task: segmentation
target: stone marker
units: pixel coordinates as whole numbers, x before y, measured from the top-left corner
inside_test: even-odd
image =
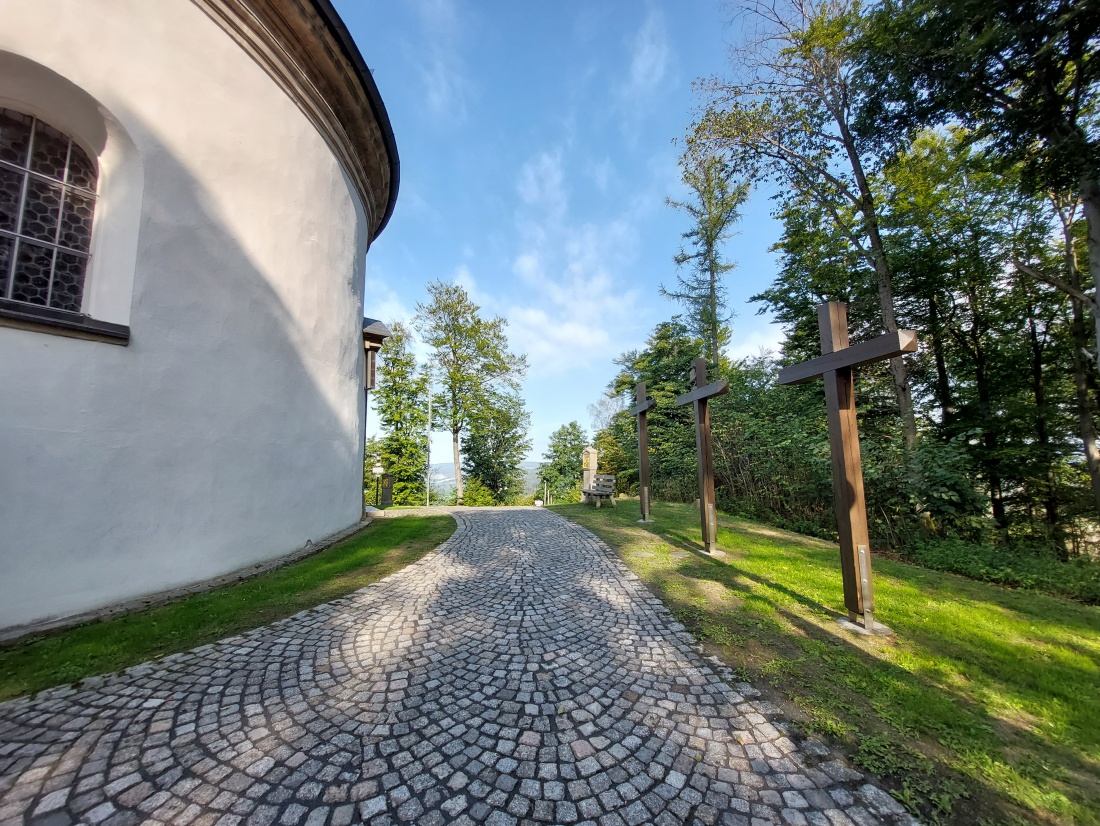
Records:
[[[710,384],[706,384],[706,358],[696,358],[689,373],[694,389],[676,399],[677,406],[694,403],[698,461],[700,512],[703,545],[706,553],[713,553],[716,549],[716,508],[709,406],[709,398],[730,392],[728,381],[722,380]]]
[[[588,503],[589,496],[583,492],[590,489],[597,470],[598,451],[593,447],[589,446],[584,449],[582,455],[582,490],[581,503]]]
[[[629,411],[638,418],[639,480],[639,493],[642,522],[651,522],[650,513],[650,473],[648,453],[647,422],[647,412],[656,405],[655,400],[646,396],[646,382],[638,382],[636,386],[636,405]]]
[[[818,307],[822,357],[782,369],[777,382],[782,385],[808,382],[820,377],[824,379],[833,474],[834,500],[838,529],[845,605],[849,615],[846,626],[861,633],[889,635],[891,630],[873,619],[874,608],[869,539],[854,394],[854,368],[915,351],[917,347],[916,331],[901,330],[849,347],[846,303],[829,302]]]

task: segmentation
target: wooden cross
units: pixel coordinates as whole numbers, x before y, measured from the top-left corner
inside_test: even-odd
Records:
[[[835,508],[840,546],[844,599],[851,624],[862,616],[864,633],[890,634],[890,630],[872,619],[874,609],[868,529],[854,394],[854,368],[913,352],[917,349],[916,331],[902,329],[849,347],[846,303],[829,302],[818,307],[822,356],[803,363],[790,366],[780,372],[777,380],[780,385],[804,383],[820,377],[824,379],[832,463]]]
[[[717,527],[716,522],[715,492],[709,407],[709,398],[730,392],[727,380],[706,384],[706,358],[698,358],[693,361],[690,376],[695,389],[676,398],[677,407],[694,402],[700,497],[700,510],[703,546],[707,553],[715,552]]]
[[[642,522],[650,522],[650,473],[648,451],[647,424],[647,412],[657,404],[653,398],[647,398],[645,382],[638,382],[636,386],[636,405],[630,409],[630,414],[638,417],[639,491]]]

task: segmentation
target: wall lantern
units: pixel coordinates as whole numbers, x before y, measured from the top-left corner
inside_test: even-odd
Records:
[[[385,339],[391,336],[391,332],[385,324],[375,319],[363,318],[363,343],[365,354],[365,360],[364,389],[369,391],[375,389],[376,383],[376,356]]]
[[[364,373],[364,398],[365,402],[363,424],[363,451],[366,451],[367,418],[369,410],[369,392],[376,387],[376,357],[385,339],[391,336],[391,332],[385,324],[378,320],[364,317],[363,321]],[[378,457],[372,472],[378,480],[383,472]],[[365,490],[362,517],[366,516]],[[376,499],[377,497],[377,482],[376,484]]]

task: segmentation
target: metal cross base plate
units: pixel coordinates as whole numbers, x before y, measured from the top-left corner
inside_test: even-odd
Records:
[[[642,524],[650,524],[655,522],[657,520],[651,519],[640,519],[636,522]]]
[[[858,620],[856,621],[846,618],[839,618],[838,623],[844,630],[863,635],[872,636],[892,636],[893,632],[888,626],[873,620],[870,628],[868,628]]]

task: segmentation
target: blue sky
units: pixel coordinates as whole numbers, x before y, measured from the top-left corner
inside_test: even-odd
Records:
[[[681,310],[658,293],[659,284],[673,284],[680,234],[690,226],[685,215],[665,205],[665,198],[686,199],[677,163],[681,148],[672,142],[682,137],[699,102],[690,85],[695,78],[725,73],[729,45],[738,37],[723,0],[679,0],[675,3],[613,2],[497,2],[493,0],[334,0],[369,65],[390,114],[401,158],[401,186],[395,214],[368,254],[366,313],[386,321],[410,321],[429,281],[439,279],[461,283],[486,313],[506,317],[512,350],[528,354],[529,369],[523,392],[532,418],[533,459],[540,458],[552,430],[575,419],[592,435],[588,406],[598,401],[616,372],[614,357],[643,345],[651,329]],[[766,194],[755,193],[726,252],[739,266],[729,277],[731,301],[736,313],[730,354],[736,358],[779,345],[781,331],[746,300],[774,280],[776,263],[768,249],[780,236]],[[449,457],[448,435],[433,437],[433,457]]]

